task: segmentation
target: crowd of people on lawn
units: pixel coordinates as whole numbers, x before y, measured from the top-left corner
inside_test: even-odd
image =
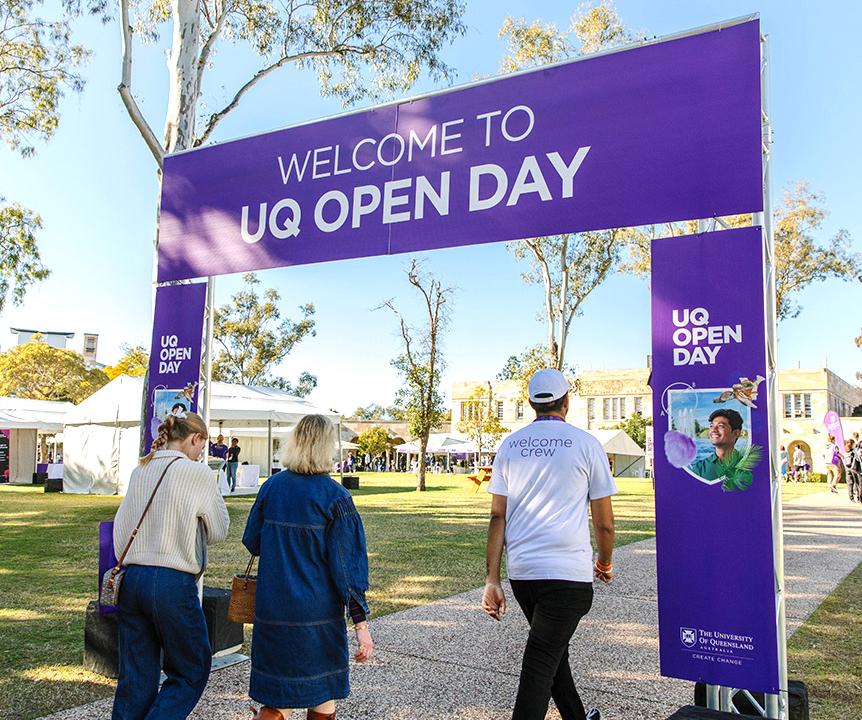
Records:
[[[837,486],[843,477],[847,485],[848,494],[850,502],[862,502],[862,445],[858,432],[853,432],[852,437],[844,440],[843,447],[838,444],[834,435],[829,435],[823,451],[823,458],[826,468],[826,480],[830,492],[838,493]],[[811,465],[801,443],[786,449],[784,445],[780,447],[780,473],[783,480],[795,483],[799,482],[804,483],[810,479]]]
[[[585,710],[572,677],[568,659],[568,642],[592,604],[594,579],[607,584],[613,576],[614,523],[611,496],[617,492],[603,448],[593,436],[564,421],[569,407],[569,383],[559,370],[536,371],[529,384],[529,400],[537,416],[534,422],[514,433],[496,457],[488,490],[492,494],[483,610],[498,621],[508,609],[499,571],[504,544],[512,593],[530,625],[513,712],[516,720],[544,719],[552,696],[564,720],[599,720],[598,709]],[[250,710],[254,720],[284,720],[294,708],[304,709],[309,720],[334,720],[337,702],[350,694],[347,620],[355,631],[355,661],[364,662],[372,656],[374,647],[367,621],[368,560],[363,524],[349,492],[330,477],[337,428],[324,416],[308,415],[298,423],[286,443],[281,459],[283,468],[262,485],[247,520],[242,540],[250,555],[259,557],[252,641],[249,696],[261,706]],[[199,702],[211,670],[211,649],[200,599],[199,582],[207,563],[207,546],[226,540],[231,519],[208,467],[198,461],[208,444],[213,449],[203,418],[193,412],[179,412],[163,421],[150,451],[132,473],[128,492],[114,518],[114,547],[118,553],[125,547],[125,572],[118,604],[119,676],[113,707],[112,720],[185,719]],[[558,448],[551,456],[521,455],[516,449],[537,439]],[[229,465],[235,460],[220,436],[217,443]],[[598,550],[594,557],[590,539],[590,514]]]

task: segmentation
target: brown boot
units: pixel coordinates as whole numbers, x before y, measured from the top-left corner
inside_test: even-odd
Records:
[[[308,709],[307,714],[307,720],[336,720],[336,712],[334,711],[328,714],[319,712],[312,709]]]
[[[284,715],[279,710],[264,706],[259,711],[252,707],[251,710],[254,714],[252,720],[285,720]]]

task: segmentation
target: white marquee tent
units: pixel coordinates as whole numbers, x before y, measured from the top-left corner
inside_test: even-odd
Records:
[[[64,491],[74,493],[109,494],[124,493],[130,475],[138,460],[139,433],[143,379],[123,375],[118,377],[71,410],[66,417],[64,435]],[[307,401],[275,389],[214,382],[210,409],[210,423],[213,435],[223,432],[227,437],[234,429],[243,439],[241,460],[248,460],[265,468],[270,457],[267,449],[273,432],[294,425],[304,416],[310,414],[322,414],[337,422],[337,415],[319,408]]]
[[[62,432],[64,419],[67,413],[74,408],[73,403],[25,399],[9,397],[0,397],[0,429],[10,431],[9,444],[9,481],[30,483],[36,468],[36,449],[39,434],[54,434]]]
[[[618,476],[643,477],[645,451],[622,429],[609,429],[607,430],[588,430],[590,434],[597,438],[611,461],[614,474]],[[429,435],[427,452],[431,454],[474,454],[478,452],[476,446],[461,433],[439,433]],[[420,453],[418,441],[412,440],[395,447],[396,452],[411,455]],[[504,435],[498,442],[492,452],[497,452],[505,437]],[[483,453],[489,452],[483,448]]]

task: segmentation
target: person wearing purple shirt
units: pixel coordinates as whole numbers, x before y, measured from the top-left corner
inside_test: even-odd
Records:
[[[215,443],[210,442],[209,447],[209,455],[220,459],[225,460],[228,453],[228,448],[226,444],[224,444],[224,436],[220,434],[217,438]]]

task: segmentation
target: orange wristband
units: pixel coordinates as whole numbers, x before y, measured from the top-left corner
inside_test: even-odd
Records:
[[[599,571],[604,572],[609,572],[613,567],[612,563],[603,563],[598,560],[595,561],[595,566]]]

